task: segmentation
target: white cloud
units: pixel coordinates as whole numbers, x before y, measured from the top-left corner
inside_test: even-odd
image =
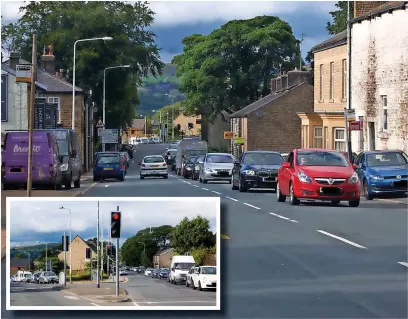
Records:
[[[22,1],[1,1],[0,5],[2,18],[8,21],[12,20],[16,20],[21,17],[21,13],[19,13],[19,8],[25,3]]]
[[[86,201],[82,200],[74,201],[35,201],[20,200],[11,202],[10,209],[10,239],[12,243],[32,242],[41,241],[49,235],[57,233],[69,232],[70,215],[68,210],[58,209],[64,207],[71,209],[72,215],[72,237],[79,235],[85,238],[96,236],[97,220],[97,201]],[[184,217],[193,218],[199,215],[208,219],[212,230],[216,229],[216,216],[217,212],[216,201],[198,198],[193,201],[176,201],[172,200],[160,201],[154,199],[146,201],[123,201],[119,202],[109,201],[100,201],[100,224],[103,225],[105,239],[110,228],[110,212],[115,211],[118,205],[122,214],[122,234],[134,235],[142,229],[164,225],[177,225]],[[59,241],[59,237],[49,241]]]

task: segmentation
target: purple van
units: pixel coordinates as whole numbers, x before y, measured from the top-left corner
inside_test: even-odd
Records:
[[[47,132],[33,132],[32,186],[52,186],[60,190],[62,186],[62,173],[60,169],[62,158],[59,154],[58,145],[54,135]],[[26,186],[27,180],[28,150],[29,136],[28,132],[7,132],[4,141],[2,156],[2,181],[4,190],[13,188],[21,185]]]

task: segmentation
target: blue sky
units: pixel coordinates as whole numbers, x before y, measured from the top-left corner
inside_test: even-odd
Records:
[[[327,22],[331,20],[329,12],[333,10],[336,2],[322,1],[200,1],[150,1],[150,6],[156,14],[153,29],[157,36],[157,44],[162,48],[161,55],[164,62],[170,62],[174,55],[181,53],[183,48],[181,41],[184,37],[194,33],[207,34],[230,20],[237,19],[246,19],[261,15],[276,15],[290,24],[296,37],[300,38],[301,33],[305,33],[303,54],[304,58],[310,48],[328,38],[329,36],[325,28]],[[14,22],[19,16],[18,11],[21,1],[2,1],[1,6],[3,18],[2,23]]]
[[[59,209],[59,207],[69,208],[72,213],[72,238],[78,235],[85,239],[96,237],[97,221],[97,201],[92,199],[91,201],[82,199],[71,201],[58,200],[48,201],[38,200],[32,201],[25,199],[12,202],[10,206],[10,242],[12,247],[20,245],[32,245],[38,242],[43,243],[47,242],[51,243],[60,242],[64,231],[69,235],[69,229],[70,215],[68,210]],[[199,215],[209,220],[211,231],[216,232],[216,219],[217,209],[215,199],[198,198],[194,201],[190,200],[181,202],[170,199],[161,202],[155,199],[144,201],[100,201],[100,224],[103,228],[104,238],[108,238],[108,229],[110,229],[110,214],[118,205],[122,214],[122,223],[120,245],[129,237],[134,236],[138,231],[146,228],[167,225],[175,226],[185,217],[192,219]]]

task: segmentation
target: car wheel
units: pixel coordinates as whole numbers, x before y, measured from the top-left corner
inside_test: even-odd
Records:
[[[279,182],[278,182],[276,186],[276,197],[278,202],[285,202],[286,200],[286,196],[282,194],[280,189]]]
[[[144,176],[140,175],[140,179],[143,180],[144,178]]]
[[[338,200],[332,200],[331,203],[332,206],[338,206],[340,203],[340,201]]]
[[[240,177],[239,179],[239,184],[238,188],[240,192],[246,192],[248,190],[246,186],[242,183],[242,179]]]
[[[234,190],[238,190],[238,188],[239,187],[235,186],[233,175],[231,178],[231,186],[232,184],[231,189]]]
[[[93,181],[96,182],[99,180],[95,177],[93,177]]]
[[[62,184],[56,184],[55,186],[56,190],[61,190],[62,188]]]
[[[364,197],[368,200],[373,200],[374,198],[374,196],[369,193],[368,184],[366,180],[364,180],[363,185],[364,193]]]
[[[206,184],[208,183],[208,180],[204,179],[203,178],[203,183]]]
[[[72,179],[70,179],[70,181],[66,183],[65,183],[64,187],[65,185],[65,189],[71,189],[71,183]]]
[[[357,200],[351,201],[349,201],[349,206],[352,207],[358,207],[360,203],[360,201],[358,198]]]
[[[199,280],[198,287],[199,291],[203,291],[203,289],[201,285],[201,283]]]
[[[291,205],[294,205],[295,206],[300,204],[300,202],[296,197],[294,193],[293,185],[294,184],[290,183],[290,201]]]
[[[77,181],[74,181],[74,188],[80,188],[81,182],[81,176],[80,174]]]
[[[168,175],[166,175],[162,178],[167,179],[168,179]]]

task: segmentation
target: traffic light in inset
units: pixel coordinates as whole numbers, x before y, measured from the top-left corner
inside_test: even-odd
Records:
[[[120,238],[121,224],[121,213],[119,212],[112,212],[111,215],[111,238]]]
[[[69,249],[69,236],[65,236],[65,239],[64,236],[62,236],[62,251],[68,251]]]
[[[90,259],[91,257],[91,249],[90,248],[86,248],[86,259]]]

